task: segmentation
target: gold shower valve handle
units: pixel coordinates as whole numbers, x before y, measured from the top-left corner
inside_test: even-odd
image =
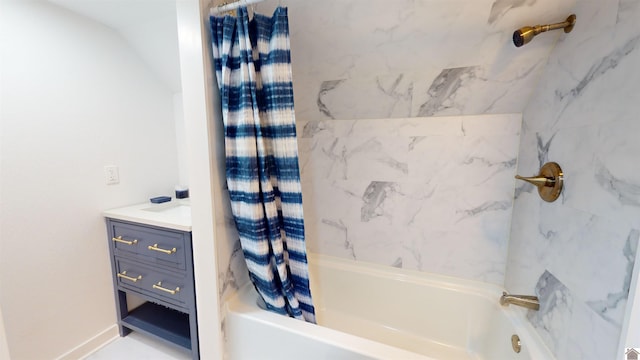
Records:
[[[551,202],[555,201],[559,196],[563,188],[563,173],[561,167],[556,162],[548,162],[541,167],[539,175],[532,177],[524,177],[517,175],[515,177],[516,179],[525,181],[534,185],[538,188],[538,193],[544,201]]]
[[[523,177],[519,175],[514,176],[516,179],[525,181],[530,183],[538,187],[542,186],[553,187],[555,183],[555,179],[544,177]]]

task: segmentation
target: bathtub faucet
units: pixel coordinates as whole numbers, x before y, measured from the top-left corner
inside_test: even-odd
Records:
[[[523,307],[534,310],[539,310],[539,300],[537,296],[523,295],[511,295],[504,291],[500,299],[500,304],[504,306],[511,304]]]

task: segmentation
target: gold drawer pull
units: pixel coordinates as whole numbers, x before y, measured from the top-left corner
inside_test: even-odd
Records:
[[[161,252],[169,255],[174,253],[178,250],[175,247],[170,250],[163,249],[158,247],[158,245],[157,243],[151,246],[148,246],[148,249],[151,250]]]
[[[123,271],[122,273],[118,273],[117,276],[117,277],[121,278],[134,282],[134,283],[143,278],[141,277],[143,276],[139,275],[136,277],[131,277],[127,275],[127,271]]]
[[[155,289],[163,291],[172,294],[170,295],[175,295],[176,293],[180,291],[180,287],[176,287],[175,290],[173,290],[162,287],[162,283],[161,281],[151,287],[153,287]]]
[[[111,239],[115,242],[124,243],[122,244],[131,245],[136,245],[138,242],[137,238],[131,241],[125,240],[122,239],[122,236],[117,236],[119,237],[114,237]]]

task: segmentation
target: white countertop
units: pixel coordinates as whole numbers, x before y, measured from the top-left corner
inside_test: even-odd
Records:
[[[184,231],[191,231],[191,211],[189,199],[172,199],[171,201],[159,204],[154,204],[150,202],[119,208],[104,211],[103,215],[108,218],[133,222]]]

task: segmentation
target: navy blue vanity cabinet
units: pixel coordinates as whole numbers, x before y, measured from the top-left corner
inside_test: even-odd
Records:
[[[109,242],[115,297],[120,335],[125,336],[133,330],[147,334],[170,344],[191,350],[193,360],[199,358],[195,295],[192,253],[191,232],[183,231],[107,218]],[[127,303],[127,295],[133,295],[147,301],[137,308],[129,309]]]

